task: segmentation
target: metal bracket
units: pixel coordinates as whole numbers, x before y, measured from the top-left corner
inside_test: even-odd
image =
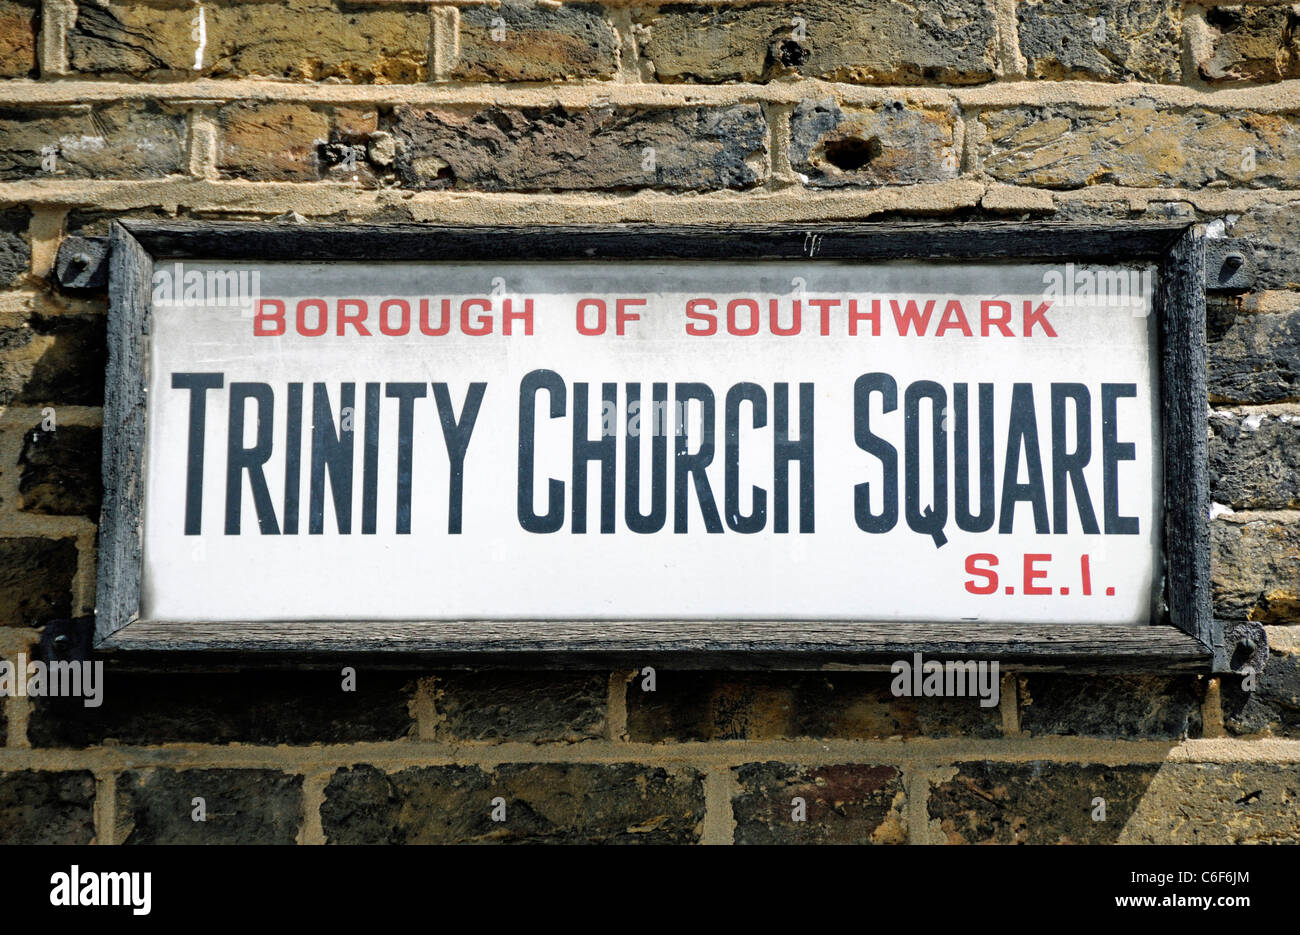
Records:
[[[1247,240],[1235,238],[1210,238],[1205,241],[1206,257],[1206,289],[1207,293],[1232,294],[1245,292],[1254,287],[1256,280],[1256,268],[1253,249]]]
[[[90,660],[93,643],[93,617],[87,616],[74,619],[61,619],[50,621],[44,626],[38,648],[39,658],[48,664],[55,661],[66,662],[81,662]]]
[[[1249,669],[1257,674],[1261,672],[1267,663],[1269,654],[1265,628],[1257,622],[1236,622],[1225,626],[1224,635],[1225,644],[1223,654],[1222,664],[1215,666],[1215,672],[1243,674]]]
[[[54,271],[56,280],[62,288],[78,290],[99,290],[105,288],[107,283],[109,246],[107,238],[96,237],[90,238],[71,236],[64,239],[58,250]]]

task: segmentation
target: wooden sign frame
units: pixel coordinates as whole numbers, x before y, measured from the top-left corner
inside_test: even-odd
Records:
[[[996,659],[1021,666],[1224,671],[1223,624],[1212,615],[1209,562],[1204,232],[1188,224],[928,223],[701,228],[636,225],[598,227],[455,227],[424,225],[337,225],[127,221],[114,223],[110,235],[110,297],[103,456],[104,499],[99,534],[96,647],[106,651],[234,653],[243,660],[260,655],[380,654],[388,658],[435,657],[443,661],[562,665],[669,659],[677,666],[814,668],[845,665],[877,666],[915,651],[940,657]],[[1164,444],[1164,607],[1148,625],[1018,625],[872,622],[826,625],[805,621],[505,621],[196,623],[141,619],[141,521],[151,283],[156,260],[378,260],[728,259],[1041,261],[1155,263],[1160,273],[1154,312],[1159,316],[1161,399]]]

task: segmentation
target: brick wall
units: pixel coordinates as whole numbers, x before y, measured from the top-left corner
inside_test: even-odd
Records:
[[[659,672],[654,694],[634,672],[358,671],[357,692],[343,693],[339,671],[110,671],[101,709],[8,698],[0,709],[0,841],[131,843],[182,841],[1057,842],[1300,841],[1300,87],[1300,8],[1279,4],[1010,0],[486,4],[0,0],[0,654],[31,653],[44,621],[93,611],[106,296],[61,294],[48,277],[61,236],[103,234],[112,218],[305,219],[479,223],[788,222],[914,218],[1198,219],[1256,243],[1262,265],[1255,292],[1209,304],[1214,591],[1218,615],[1265,625],[1270,659],[1255,692],[1201,676],[1006,672],[1001,707],[891,697],[886,673]],[[790,821],[793,797],[807,800],[808,822]],[[206,799],[207,822],[191,821],[193,797]],[[490,821],[494,797],[507,804],[507,822]],[[1107,820],[1091,820],[1096,796],[1107,799]],[[52,407],[58,430],[40,427]]]

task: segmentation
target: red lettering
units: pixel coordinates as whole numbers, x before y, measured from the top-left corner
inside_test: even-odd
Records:
[[[462,332],[467,335],[476,336],[486,335],[492,333],[493,323],[490,315],[482,315],[478,316],[476,325],[470,325],[470,312],[474,309],[491,312],[492,306],[488,299],[476,298],[474,299],[467,299],[462,302],[460,311]]]
[[[533,335],[533,298],[524,298],[524,309],[521,313],[513,311],[511,298],[505,298],[504,302],[503,317],[503,334],[508,336],[512,334],[512,324],[516,319],[524,322],[524,334],[529,336]]]
[[[296,323],[298,334],[305,336],[321,336],[326,332],[328,325],[328,310],[325,302],[320,299],[303,299],[296,306]],[[317,326],[309,329],[306,325],[305,313],[308,308],[315,308],[319,314]]]
[[[580,334],[591,336],[602,334],[605,330],[606,306],[604,300],[592,298],[582,298],[577,305],[577,329]],[[589,306],[597,311],[598,317],[597,324],[593,327],[586,326],[585,311]]]
[[[286,326],[285,319],[286,309],[283,301],[274,299],[258,299],[254,320],[254,336],[275,336],[284,335]],[[274,313],[270,313],[264,310],[269,306],[275,309]],[[274,330],[270,330],[270,325],[264,324],[268,322],[274,325]]]
[[[429,326],[429,299],[420,299],[420,330],[422,334],[429,336],[442,336],[447,334],[450,328],[451,306],[451,299],[441,299],[441,305],[442,317],[441,322],[436,329]]]
[[[616,301],[616,333],[624,336],[626,323],[640,320],[640,316],[626,311],[631,307],[642,307],[647,304],[646,300],[638,298],[632,299],[625,299],[621,298]]]
[[[820,334],[823,336],[829,336],[830,332],[830,311],[840,305],[840,299],[810,299],[809,304],[820,311]],[[851,300],[851,307],[856,308],[856,303]]]
[[[339,299],[338,304],[338,319],[336,327],[336,333],[339,337],[344,335],[346,326],[351,323],[359,335],[366,336],[371,336],[371,332],[366,328],[364,322],[368,314],[367,303],[360,299]],[[355,310],[350,313],[349,308]]]
[[[398,336],[407,334],[410,326],[410,304],[404,299],[387,299],[382,302],[379,309],[379,329],[382,334],[392,336]],[[393,307],[399,309],[401,314],[400,325],[396,328],[390,328],[388,324],[387,311]]]
[[[1024,325],[1023,330],[1025,338],[1031,336],[1035,324],[1041,325],[1047,337],[1058,337],[1045,315],[1051,306],[1051,302],[1044,302],[1034,310],[1032,301],[1025,301],[1023,306],[1024,312]]]
[[[936,332],[936,336],[943,336],[947,330],[958,329],[966,336],[972,338],[973,334],[963,310],[961,303],[955,299],[948,302],[942,319]]]
[[[727,313],[728,333],[744,337],[758,333],[760,323],[759,318],[760,313],[758,303],[752,299],[734,299],[728,302]],[[743,330],[738,327],[736,313],[739,308],[744,308],[748,310],[750,318],[749,325]]]
[[[685,311],[687,318],[691,320],[686,326],[686,334],[694,336],[709,336],[717,333],[717,322],[715,316],[702,312],[696,311],[697,307],[715,311],[718,305],[711,299],[696,298],[687,301]],[[694,324],[701,321],[702,325]]]
[[[976,553],[967,556],[965,564],[966,573],[984,578],[986,583],[981,585],[972,580],[965,581],[965,589],[971,594],[991,594],[997,590],[998,582],[997,572],[991,570],[999,564],[996,556],[990,553]],[[984,563],[989,567],[983,568],[977,566],[978,561]]]
[[[1034,586],[1033,582],[1046,577],[1046,571],[1037,568],[1036,564],[1052,560],[1050,554],[1044,554],[1026,553],[1024,557],[1024,577],[1023,590],[1026,595],[1050,595],[1053,590],[1049,587]]]
[[[871,335],[878,337],[880,333],[880,324],[881,308],[879,299],[872,299],[871,304],[871,311],[859,313],[856,299],[849,299],[849,336],[857,336],[857,325],[859,321],[868,321],[871,325]]]
[[[980,305],[981,321],[981,336],[986,337],[990,336],[990,326],[996,326],[1003,336],[1010,337],[1015,336],[1010,326],[1012,311],[1010,302],[999,300],[983,300]],[[1002,315],[995,317],[990,313],[995,309],[1000,310]]]
[[[801,327],[801,302],[794,299],[792,305],[793,311],[792,326],[788,329],[783,329],[779,322],[779,299],[770,299],[769,303],[770,325],[772,333],[779,336],[788,336],[798,334]]]
[[[935,304],[934,299],[926,302],[923,317],[915,300],[908,300],[901,311],[897,300],[891,300],[891,306],[896,326],[900,336],[906,336],[911,328],[915,325],[917,336],[924,336]]]

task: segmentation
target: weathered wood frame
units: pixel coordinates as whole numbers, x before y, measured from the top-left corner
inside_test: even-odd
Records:
[[[1212,616],[1210,593],[1204,303],[1205,248],[1202,229],[1185,224],[936,223],[737,227],[726,229],[637,225],[598,227],[484,227],[124,222],[112,225],[103,467],[104,499],[100,523],[96,647],[140,657],[204,649],[203,658],[287,657],[302,661],[364,652],[388,661],[427,657],[457,663],[580,665],[669,659],[676,666],[776,668],[875,667],[915,650],[938,657],[995,658],[1006,664],[1048,668],[1225,670],[1223,625]],[[1160,271],[1155,313],[1160,316],[1164,456],[1165,604],[1148,626],[1035,626],[934,624],[687,621],[511,621],[187,623],[137,619],[141,592],[141,522],[151,279],[155,260],[187,259],[274,260],[742,259],[975,260],[1154,262]]]

